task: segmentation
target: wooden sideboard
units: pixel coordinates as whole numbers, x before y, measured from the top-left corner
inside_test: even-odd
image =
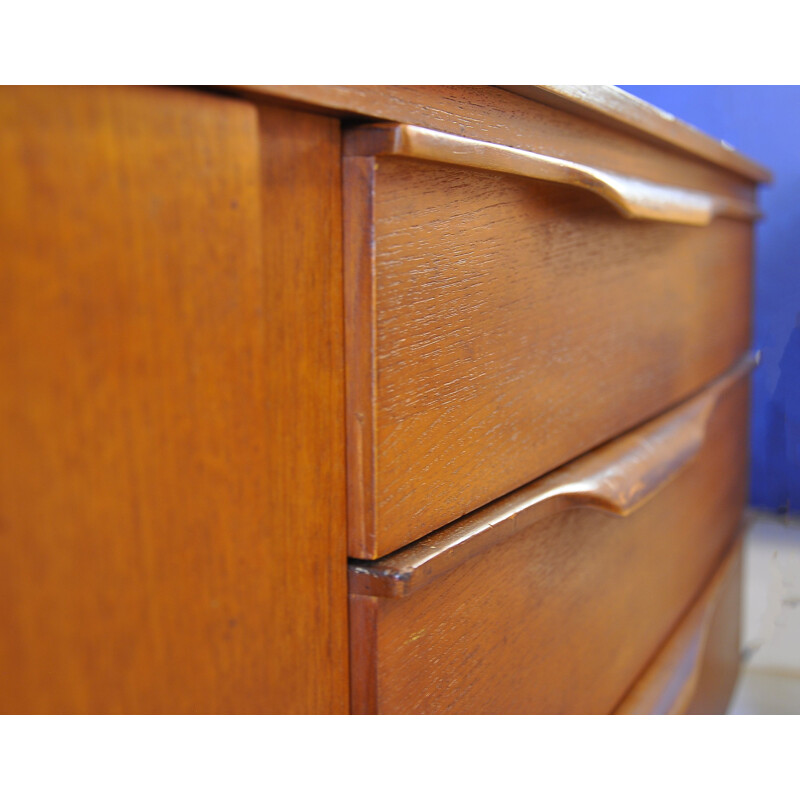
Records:
[[[728,147],[611,87],[246,87],[217,88],[0,88],[0,433],[0,711],[7,713],[717,713],[725,708],[737,671],[742,511],[746,497],[747,413],[755,189],[769,174]]]

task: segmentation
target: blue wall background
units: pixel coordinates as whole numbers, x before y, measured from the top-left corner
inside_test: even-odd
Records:
[[[765,217],[757,226],[756,254],[754,346],[762,351],[762,362],[754,374],[751,419],[751,502],[754,506],[781,512],[800,513],[800,86],[623,86],[619,87],[675,115],[716,138],[724,139],[746,155],[767,166],[773,173],[773,183],[761,189],[759,200]]]

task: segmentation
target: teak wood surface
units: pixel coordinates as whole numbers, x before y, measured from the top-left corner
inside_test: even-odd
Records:
[[[722,714],[726,710],[735,686],[739,665],[740,616],[742,573],[742,538],[739,536],[700,598],[696,602],[614,712],[620,714]]]
[[[705,444],[696,459],[629,516],[621,517],[593,509],[570,509],[528,525],[406,596],[390,597],[355,595],[351,598],[352,709],[356,713],[611,713],[709,579],[736,534],[745,497],[747,382],[741,378],[719,399],[709,421]],[[662,454],[670,460],[671,448]]]
[[[669,688],[693,686],[687,709],[718,708],[735,674],[736,576],[711,579],[738,522],[745,484],[745,385],[730,375],[711,384],[748,349],[752,203],[764,169],[655,110],[598,87],[289,86],[275,87],[0,89],[0,611],[0,713],[303,713],[564,710],[668,709]],[[491,532],[473,524],[524,492],[497,498],[572,459],[565,468],[594,468],[596,508],[568,508],[570,493],[554,488],[566,507],[546,518],[526,509]],[[468,147],[481,158],[459,166],[380,151],[343,158],[343,147],[374,124],[417,127],[416,140]],[[353,591],[390,590],[352,596],[348,619],[347,526],[353,554],[373,557],[418,540],[354,578]],[[441,548],[402,585],[380,565],[417,553],[435,538]],[[496,170],[512,163],[547,165],[579,186],[562,186]],[[702,228],[620,219],[667,208]],[[705,391],[686,406],[645,423],[692,393]],[[474,537],[443,540],[466,526]]]
[[[342,713],[348,707],[340,221],[340,140],[338,120],[281,109],[260,111],[248,102],[188,91],[136,88],[1,89],[0,93],[0,240],[3,246],[0,287],[0,704],[3,713]]]
[[[666,112],[615,86],[591,85],[586,86],[548,85],[536,86],[510,85],[501,87],[520,95],[621,129],[635,136],[657,142],[662,147],[666,144],[717,164],[758,182],[771,181],[771,174],[767,169],[738,152],[730,145],[713,138]]]
[[[355,127],[345,137],[345,156],[398,156],[510,174],[583,188],[602,198],[626,218],[706,226],[716,217],[751,220],[759,216],[755,203],[739,198],[688,189],[676,185],[658,183],[535,152],[442,133],[411,125],[380,124]]]
[[[628,433],[584,455],[536,481],[377,561],[350,560],[349,593],[385,597],[406,596],[537,522],[570,509],[589,508],[623,517],[629,516],[646,503],[691,464],[705,445],[709,435],[709,423],[719,402],[757,363],[755,356],[746,356],[731,370],[705,388],[699,395]]]
[[[602,200],[580,188],[496,172],[408,158],[347,155],[345,159],[345,288],[347,308],[349,523],[349,554],[357,559],[381,557],[520,486],[680,401],[726,370],[745,352],[749,341],[752,229],[748,222],[720,218],[703,227],[623,219]]]
[[[607,114],[577,115],[575,103],[565,109],[563,99],[552,102],[550,92],[546,103],[541,96],[536,101],[507,90],[490,86],[251,86],[231,89],[247,96],[303,107],[322,113],[338,114],[349,123],[376,120],[409,124],[479,140],[526,149],[650,180],[752,199],[756,182],[768,179],[770,173],[747,159],[742,169],[730,162],[727,150],[717,143],[717,153],[721,159],[712,159],[695,149],[676,148],[669,138],[655,136],[648,130],[643,139],[635,124],[621,128]]]

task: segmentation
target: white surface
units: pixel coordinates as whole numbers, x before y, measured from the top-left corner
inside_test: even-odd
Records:
[[[742,668],[728,714],[800,714],[800,519],[754,514],[745,540],[742,633]]]

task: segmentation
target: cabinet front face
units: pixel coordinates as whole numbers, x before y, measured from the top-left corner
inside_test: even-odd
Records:
[[[615,710],[615,714],[724,714],[738,677],[740,655],[740,623],[742,595],[742,539],[738,538],[697,600]]]
[[[347,683],[339,229],[340,145],[338,123],[323,117],[258,109],[248,102],[189,91],[137,88],[1,89],[0,94],[0,239],[4,255],[0,267],[0,662],[0,708],[4,713],[342,711],[347,708]],[[314,453],[299,454],[292,438],[299,435]],[[286,369],[302,360],[304,371]]]
[[[353,709],[362,713],[610,713],[710,578],[738,531],[745,493],[747,382],[738,378],[710,411],[700,450],[685,466],[683,461],[699,418],[689,413],[662,430],[658,418],[641,435],[638,430],[532,485],[527,498],[514,495],[475,515],[473,532],[466,521],[434,534],[390,559],[351,567]],[[528,524],[524,517],[543,505],[579,492],[581,508],[568,508]],[[596,475],[581,462],[594,463],[603,458],[603,469]],[[472,546],[476,551],[468,557],[457,555]],[[480,550],[479,541],[500,539]]]
[[[691,207],[675,211],[677,221],[626,218],[605,199],[583,188],[508,173],[412,158],[346,156],[346,201],[353,220],[344,227],[350,331],[348,379],[352,507],[350,555],[361,559],[383,556],[499,497],[679,402],[730,367],[749,345],[751,222],[719,216],[702,226],[685,223]],[[664,208],[642,208],[640,191],[629,204],[634,212],[659,214]]]
[[[611,711],[709,581],[735,534],[745,490],[745,353],[749,339],[753,197],[760,170],[705,142],[715,157],[599,115],[492,87],[236,87],[223,90],[133,87],[0,87],[0,713],[403,713]],[[599,506],[527,512],[530,491],[561,500],[587,487],[559,480],[599,459],[606,462]],[[674,428],[684,412],[709,421],[704,445],[694,449],[696,427]],[[711,642],[708,652],[730,651],[731,626]],[[648,699],[670,670],[666,666],[641,686]],[[413,571],[391,572],[394,559],[419,559]],[[397,597],[363,588],[394,580]],[[472,535],[483,525],[493,544]]]

